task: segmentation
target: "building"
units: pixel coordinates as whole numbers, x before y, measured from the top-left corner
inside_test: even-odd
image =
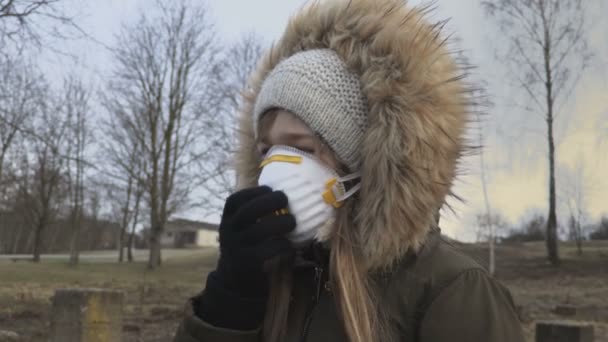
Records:
[[[161,237],[161,246],[164,248],[181,248],[204,247],[214,247],[219,245],[218,240],[218,225],[210,223],[183,219],[175,219],[166,223],[164,231]]]

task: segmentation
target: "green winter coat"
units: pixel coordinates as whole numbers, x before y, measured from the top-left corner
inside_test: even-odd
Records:
[[[407,257],[393,273],[382,280],[382,310],[390,310],[391,316],[399,318],[399,323],[393,327],[403,342],[524,342],[523,332],[510,293],[504,286],[488,276],[484,269],[434,232],[418,255]],[[287,342],[347,342],[337,313],[330,287],[323,276],[321,281],[317,280],[318,268],[304,266],[297,269],[290,313]],[[173,342],[260,342],[259,331],[233,331],[214,327],[200,320],[188,310]]]
[[[291,18],[283,35],[264,56],[249,81],[242,103],[239,120],[239,141],[235,157],[238,189],[256,186],[260,170],[253,116],[256,98],[266,77],[278,63],[300,51],[325,48],[334,50],[350,71],[359,77],[369,110],[360,149],[360,191],[336,212],[338,222],[348,222],[355,234],[354,245],[361,248],[360,253],[372,275],[379,270],[393,269],[392,274],[381,277],[379,310],[387,310],[394,333],[404,342],[438,342],[447,341],[482,342],[523,342],[522,331],[509,292],[486,274],[480,266],[441,239],[436,231],[436,214],[450,196],[461,157],[469,152],[466,137],[467,125],[473,121],[472,108],[476,92],[463,75],[463,69],[449,51],[449,34],[442,32],[443,22],[430,22],[427,15],[432,7],[416,8],[401,0],[320,0],[311,2]],[[311,266],[300,266],[296,269],[287,341],[335,342],[346,341],[330,287],[325,285],[323,275],[329,271]],[[259,331],[232,331],[211,326],[189,314],[180,326],[175,342],[259,342]],[[328,224],[317,233],[317,239],[331,247],[334,225]]]

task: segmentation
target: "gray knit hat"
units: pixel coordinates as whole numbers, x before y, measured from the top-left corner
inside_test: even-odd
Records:
[[[255,103],[253,119],[254,123],[254,131],[257,136],[257,126],[261,116],[270,109],[279,108],[292,112],[302,120],[325,141],[343,163],[353,172],[360,168],[360,153],[364,132],[367,127],[368,103],[361,89],[361,83],[358,76],[349,71],[337,53],[330,49],[317,49],[297,53],[279,63],[269,74],[264,81]]]

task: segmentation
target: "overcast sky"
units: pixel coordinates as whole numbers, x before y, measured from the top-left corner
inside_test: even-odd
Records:
[[[461,39],[464,49],[478,67],[478,77],[488,83],[490,94],[496,105],[487,116],[484,131],[487,136],[485,154],[488,168],[489,196],[493,210],[502,214],[513,223],[517,223],[521,216],[534,209],[546,214],[548,192],[546,146],[544,138],[545,127],[542,117],[522,110],[511,103],[523,101],[514,97],[516,92],[508,85],[507,73],[496,60],[494,48],[506,41],[492,27],[492,22],[485,18],[477,0],[438,0],[438,10],[433,16],[437,18],[452,18],[447,29]],[[599,14],[608,12],[607,2],[602,0],[590,1],[592,9],[590,40],[596,56],[592,68],[588,69],[572,93],[572,100],[561,108],[557,124],[557,164],[560,169],[571,168],[579,163],[583,165],[590,220],[597,220],[601,214],[608,214],[608,139],[602,140],[608,130],[608,22],[600,19]],[[87,76],[93,84],[100,85],[113,64],[108,52],[103,46],[112,46],[115,35],[123,24],[136,21],[142,11],[150,11],[153,0],[107,0],[83,1],[69,0],[74,12],[81,16],[77,23],[98,42],[81,41],[64,43],[59,47],[79,57],[77,61],[52,54],[45,54],[41,62],[50,78],[57,81],[68,71],[76,71]],[[207,2],[215,18],[219,33],[224,41],[233,41],[246,32],[255,31],[269,43],[279,37],[290,15],[306,2],[299,0],[215,0]],[[453,203],[458,216],[447,213],[443,216],[442,227],[448,234],[459,239],[470,240],[475,236],[474,217],[483,207],[478,158],[469,158],[464,165],[468,174],[456,184],[456,192],[466,199],[467,203]],[[206,219],[195,210],[187,213],[188,218]]]

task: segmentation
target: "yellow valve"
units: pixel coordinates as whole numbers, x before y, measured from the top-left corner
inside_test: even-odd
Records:
[[[335,208],[339,208],[342,206],[342,202],[339,202],[335,196],[335,194],[333,190],[333,188],[337,183],[337,179],[333,178],[326,183],[326,190],[324,191],[322,196],[325,202],[331,205]]]
[[[289,214],[289,210],[287,208],[283,208],[283,209],[278,210],[273,213],[277,216]]]

